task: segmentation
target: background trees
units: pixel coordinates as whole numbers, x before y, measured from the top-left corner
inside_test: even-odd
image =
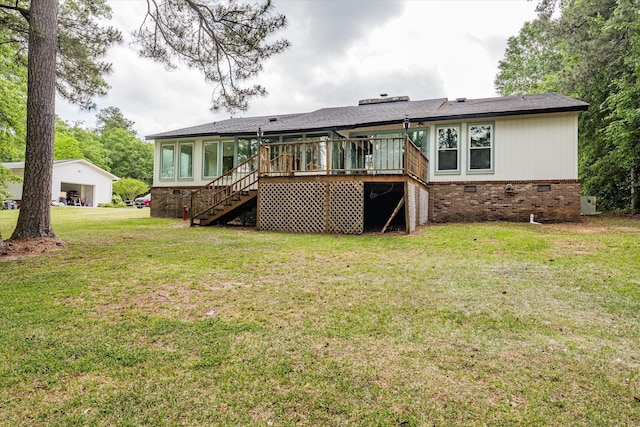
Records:
[[[581,114],[579,124],[579,171],[583,184],[583,193],[597,196],[599,208],[605,210],[616,209],[640,213],[640,199],[638,195],[640,171],[640,24],[640,0],[596,0],[566,1],[542,0],[538,6],[538,19],[525,25],[517,36],[510,39],[495,82],[496,89],[503,95],[556,91],[581,99],[591,104],[590,110]]]
[[[153,145],[138,138],[133,130],[134,122],[125,118],[120,109],[116,107],[108,107],[97,112],[97,128],[87,129],[78,124],[71,125],[61,120],[57,120],[54,147],[56,159],[84,158],[121,178],[135,178],[151,186],[153,177]]]
[[[26,64],[21,54],[14,46],[7,44],[0,44],[0,161],[8,161],[24,154],[24,141],[26,134],[26,114],[27,80]]]
[[[123,178],[134,178],[151,185],[153,177],[153,145],[137,138],[133,128],[134,122],[126,118],[118,107],[107,107],[96,114],[98,125],[96,130],[102,145],[108,154],[110,171],[117,176]]]

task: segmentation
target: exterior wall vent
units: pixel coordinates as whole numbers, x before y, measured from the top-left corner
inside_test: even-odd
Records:
[[[271,118],[269,118],[269,122],[276,122],[277,120],[277,118],[273,117]]]
[[[460,98],[456,98],[456,102],[461,103],[466,102],[467,100],[467,98],[466,97],[462,97]]]

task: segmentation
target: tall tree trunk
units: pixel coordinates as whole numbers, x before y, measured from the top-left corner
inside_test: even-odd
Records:
[[[55,118],[55,96],[58,0],[32,0],[29,14],[28,92],[27,103],[27,128],[25,162],[22,202],[16,228],[11,239],[20,239],[42,237],[55,237],[50,220],[50,204],[52,195],[53,149]]]
[[[632,213],[636,214],[640,213],[640,198],[638,192],[639,182],[637,169],[640,162],[636,161],[632,164],[631,173],[631,207]]]

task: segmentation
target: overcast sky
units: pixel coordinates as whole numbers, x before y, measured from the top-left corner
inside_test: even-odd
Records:
[[[267,62],[257,81],[268,89],[269,94],[263,98],[254,98],[247,112],[235,113],[235,117],[305,112],[327,107],[354,105],[361,99],[377,97],[384,92],[390,96],[407,95],[413,100],[447,97],[453,99],[458,97],[477,98],[496,96],[493,82],[509,36],[516,34],[525,22],[534,19],[536,1],[516,0],[416,0],[402,1],[380,0],[274,0],[275,10],[287,16],[288,27],[280,34],[292,44],[288,50]],[[96,99],[98,109],[110,106],[119,107],[128,119],[135,121],[135,129],[140,137],[156,133],[229,118],[228,111],[210,111],[211,91],[198,72],[182,68],[167,72],[163,66],[138,57],[134,49],[125,44],[110,49],[108,60],[113,63],[113,73],[106,78],[112,88],[106,97]],[[112,25],[120,29],[125,37],[139,25],[144,15],[146,4],[145,0],[107,0],[113,9]],[[68,122],[82,121],[86,127],[95,127],[95,112],[82,112],[76,107],[57,100],[57,115]]]

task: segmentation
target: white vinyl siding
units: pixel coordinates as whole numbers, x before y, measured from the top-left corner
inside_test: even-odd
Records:
[[[577,124],[577,113],[569,114],[506,120],[496,123],[495,143],[500,149],[495,152],[496,179],[534,179],[540,180],[563,179],[578,179]]]
[[[486,181],[578,179],[577,122],[577,113],[558,113],[552,114],[496,118],[486,122],[469,121],[461,125],[462,134],[460,139],[463,143],[460,152],[460,164],[466,165],[462,174],[441,174],[436,170],[436,165],[430,164],[430,181]],[[468,127],[480,123],[493,123],[493,161],[491,170],[483,171],[473,171],[468,169],[469,161],[469,144]],[[437,155],[437,139],[434,139],[432,155]],[[451,126],[439,123],[436,127]]]

